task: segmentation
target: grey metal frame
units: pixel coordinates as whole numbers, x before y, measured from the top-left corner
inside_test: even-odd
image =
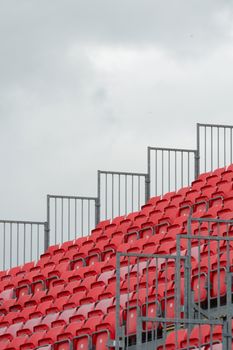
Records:
[[[37,260],[42,253],[47,249],[48,235],[49,234],[47,222],[26,221],[4,220],[0,220],[0,238],[1,242],[0,247],[1,252],[0,257],[2,261],[0,265],[0,269],[5,270],[10,268],[16,266],[26,263],[28,261]],[[6,255],[6,247],[8,247],[9,255],[9,259]]]
[[[127,319],[126,323],[129,323],[127,318],[130,310],[129,303],[129,298],[130,290],[129,292],[130,272],[130,259],[133,258],[138,260],[133,265],[137,266],[137,303],[136,307],[137,309],[138,317],[142,316],[139,312],[139,269],[140,259],[146,259],[146,296],[147,304],[146,308],[148,317],[148,311],[149,289],[148,279],[149,267],[151,260],[155,260],[156,272],[158,269],[158,261],[163,259],[163,263],[165,272],[165,285],[168,283],[167,270],[169,267],[169,262],[173,261],[175,264],[175,299],[176,303],[175,308],[175,319],[180,318],[183,310],[180,304],[180,281],[181,265],[185,268],[186,264],[186,256],[163,254],[151,254],[127,253],[117,252],[116,257],[116,330],[115,349],[118,350],[121,348],[127,349],[130,347],[128,339],[125,335],[124,328],[121,327],[120,320],[120,300],[121,296],[120,291],[120,271],[121,267],[120,263],[122,258],[126,258],[128,263],[127,266],[128,266],[127,277],[124,278],[127,282],[127,300],[126,319]],[[137,322],[137,339],[136,344],[138,349],[141,349],[141,324]],[[155,273],[155,285],[156,291],[154,303],[159,307],[158,292],[158,275],[159,274]],[[168,297],[167,292],[167,287],[165,287],[165,301]],[[166,306],[165,308],[165,315],[166,313]]]
[[[47,247],[51,244],[62,243],[65,241],[86,235],[89,235],[91,231],[95,226],[98,222],[98,213],[99,209],[98,204],[98,199],[94,197],[70,196],[58,195],[47,195],[47,218],[49,235],[49,239],[47,243]],[[60,238],[58,241],[58,233],[60,233]],[[65,231],[64,226],[67,226]],[[60,202],[60,209],[58,207]],[[52,210],[53,212],[53,219],[52,216]]]
[[[141,206],[149,199],[148,184],[148,174],[144,173],[112,171],[106,171],[98,170],[97,179],[97,192],[99,212],[98,221],[115,218],[113,217],[117,215],[125,215],[131,211],[140,210]],[[136,187],[137,194],[136,196],[134,191]],[[144,188],[144,195],[141,193]],[[102,183],[102,178],[104,181],[104,186]],[[141,180],[144,181],[144,184],[141,183]],[[109,197],[109,189],[111,193]],[[108,204],[110,201],[110,209]],[[110,189],[108,188],[110,183]],[[130,181],[130,184],[127,182]]]
[[[196,131],[197,139],[197,151],[199,160],[198,169],[198,174],[202,172],[212,171],[215,168],[219,168],[220,166],[224,166],[228,165],[233,162],[233,144],[232,140],[233,136],[233,125],[209,124],[205,124],[197,123]],[[214,155],[216,149],[216,155],[217,159],[214,160]],[[208,167],[207,163],[208,158],[210,159],[210,163]],[[219,135],[222,129],[223,135]],[[202,137],[202,130],[205,133]],[[202,168],[201,160],[204,163]],[[221,158],[220,152],[223,154]]]
[[[183,239],[188,241],[187,257],[188,271],[186,283],[187,288],[186,291],[187,293],[185,301],[185,313],[187,318],[193,318],[195,314],[199,318],[204,317],[210,320],[225,315],[227,323],[227,346],[223,349],[229,349],[232,341],[232,333],[231,322],[233,314],[232,307],[232,279],[233,275],[232,270],[232,266],[230,263],[230,244],[233,243],[233,237],[228,235],[233,225],[233,220],[227,220],[207,218],[195,218],[189,217],[188,224],[188,231],[187,235],[177,235],[177,252],[179,256],[181,253],[181,245],[180,241]],[[198,267],[196,276],[199,288],[200,286],[201,276],[205,276],[207,283],[206,288],[207,292],[207,303],[203,310],[200,294],[200,289],[198,289],[198,295],[197,300],[194,300],[194,293],[191,287],[191,270],[192,266],[191,261],[192,240],[196,242],[194,248],[197,249],[197,258]],[[207,250],[207,271],[206,273],[202,271],[200,265],[201,259],[201,249],[204,245],[204,243]],[[216,243],[217,247],[217,265],[213,271],[211,269],[211,243]],[[218,284],[217,291],[217,295],[211,296],[211,289],[212,285],[211,278],[211,273],[214,271],[217,275]],[[225,279],[226,289],[226,295],[221,295],[220,274],[224,270],[226,275]],[[220,253],[226,255],[226,265],[224,266],[220,265]],[[207,224],[208,234],[202,235],[201,226],[203,223]],[[192,222],[198,223],[197,233],[195,235],[192,231]],[[220,228],[226,225],[226,236],[220,236]],[[212,231],[211,224],[217,225],[216,230],[217,235],[211,235]],[[224,246],[220,247],[221,242],[224,242]],[[214,300],[213,305],[211,300]]]
[[[169,192],[173,190],[176,190],[180,187],[189,186],[193,180],[197,177],[198,173],[198,155],[197,150],[189,149],[168,148],[160,147],[148,147],[147,154],[147,161],[149,185],[148,187],[149,197],[152,196],[162,195],[166,192]],[[152,184],[153,184],[155,188],[152,192]],[[155,164],[152,168],[152,161]],[[159,175],[161,175],[161,179],[159,179]],[[167,186],[164,186],[166,182]]]
[[[152,338],[150,343],[146,343],[144,344],[140,341],[137,342],[136,350],[146,349],[151,350],[156,350],[158,346],[162,350],[166,350],[167,348],[165,342],[167,335],[171,332],[175,332],[175,343],[174,345],[178,346],[178,337],[177,332],[182,329],[187,328],[187,345],[182,350],[197,349],[197,347],[190,344],[190,337],[192,329],[196,326],[201,326],[206,325],[210,326],[210,349],[212,349],[214,344],[216,343],[213,339],[213,330],[214,326],[222,326],[222,338],[223,350],[227,350],[231,349],[227,345],[228,340],[227,327],[227,321],[223,319],[210,320],[200,319],[172,318],[172,319],[161,317],[149,318],[151,317],[139,317],[138,320],[139,325],[138,328],[142,327],[143,322],[149,322],[153,324],[162,324],[165,331],[161,339],[157,339],[156,334],[152,334]],[[175,325],[173,330],[169,330],[169,324],[171,323]],[[204,348],[201,343],[198,345],[200,349]]]

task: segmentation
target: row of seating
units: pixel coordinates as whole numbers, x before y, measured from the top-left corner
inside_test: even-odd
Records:
[[[176,234],[187,234],[187,217],[191,213],[196,217],[231,217],[233,205],[233,165],[226,169],[218,169],[212,173],[202,175],[188,188],[184,188],[176,192],[170,192],[162,197],[154,197],[138,212],[99,223],[89,237],[83,237],[60,245],[50,246],[37,263],[30,263],[0,273],[0,335],[0,343],[7,349],[29,349],[61,341],[59,350],[70,349],[71,342],[77,350],[81,343],[84,350],[93,343],[96,349],[102,350],[115,339],[116,271],[116,252],[158,254],[176,254]],[[121,258],[120,287],[121,324],[126,326],[126,335],[131,336],[136,333],[136,321],[139,307],[142,315],[161,315],[167,317],[174,317],[176,303],[174,281],[176,271],[174,261],[167,263],[162,259],[156,262],[152,261],[149,266],[144,260]],[[216,299],[219,277],[222,283],[220,291],[222,297],[226,292],[224,264],[226,260],[225,252],[227,248],[224,244],[207,244],[204,240],[198,248],[198,242],[193,239],[191,252],[192,262],[192,284],[195,302],[205,301],[209,295]],[[192,223],[192,230],[196,234],[228,235],[231,230],[224,226]],[[181,305],[184,297],[184,277],[181,269]],[[187,240],[181,240],[182,255],[187,255]],[[206,271],[206,258],[211,262],[211,271]],[[232,246],[230,245],[230,253],[232,257]],[[82,329],[87,333],[83,337]],[[16,338],[19,343],[15,346]]]

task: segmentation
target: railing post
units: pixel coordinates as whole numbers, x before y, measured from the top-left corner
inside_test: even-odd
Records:
[[[100,218],[100,211],[101,205],[100,201],[101,187],[100,170],[98,170],[97,175],[97,197],[95,206],[96,208],[96,226],[99,223],[101,219]]]
[[[199,123],[197,123],[196,128],[197,145],[196,146],[197,149],[195,155],[195,178],[197,179],[198,175],[199,177],[200,171],[200,127]]]
[[[45,222],[44,225],[44,252],[46,252],[49,246],[49,240],[50,242],[49,235],[49,227],[48,222]]]
[[[147,175],[145,181],[146,190],[145,191],[145,202],[147,202],[149,200],[150,196],[150,180],[151,182],[150,175],[150,161],[151,163],[150,156],[150,147],[148,147],[147,150]]]
[[[51,196],[47,195],[47,220],[45,224],[45,230],[44,247],[45,252],[48,248],[50,243],[50,197]]]
[[[121,253],[117,252],[116,257],[116,317],[116,331],[115,329],[116,337],[116,341],[115,350],[119,350],[120,348],[120,338],[121,334],[120,325],[120,265]]]

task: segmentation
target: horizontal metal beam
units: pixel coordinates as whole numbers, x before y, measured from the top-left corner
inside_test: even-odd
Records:
[[[93,197],[79,196],[74,196],[58,195],[52,195],[48,194],[48,196],[47,194],[48,198],[66,199],[70,199],[85,200],[97,200],[97,197]]]
[[[98,173],[103,174],[117,175],[136,176],[141,176],[145,177],[148,175],[145,173],[138,173],[132,172],[112,171],[108,171],[98,170]]]
[[[194,221],[202,223],[203,222],[209,222],[220,223],[233,224],[233,220],[216,219],[212,218],[192,218],[191,216],[191,221]]]
[[[157,147],[152,147],[148,146],[148,149],[151,150],[164,151],[179,152],[194,153],[198,152],[196,151],[198,150],[192,149],[183,149],[173,148]]]
[[[117,252],[117,255],[124,257],[131,257],[148,258],[153,258],[172,259],[176,260],[178,257],[176,255],[162,254],[151,254],[135,253],[131,253]],[[180,256],[179,259],[181,259],[185,260],[187,258],[184,256]]]
[[[8,220],[0,220],[0,223],[4,223],[8,224],[6,223],[13,224],[23,224],[38,225],[44,225],[47,223],[45,222],[28,221],[24,221]]]
[[[205,236],[196,235],[192,235],[186,234],[184,235],[179,235],[179,237],[184,239],[184,238],[189,239],[202,240],[219,241],[233,241],[233,237],[229,237],[223,236],[225,237],[221,236],[222,237],[216,236],[209,236],[203,235]]]
[[[144,316],[140,317],[141,321],[147,322],[151,322],[171,323],[180,323],[202,325],[223,325],[223,320],[221,319],[207,319],[209,320],[201,319],[187,319],[183,318],[179,319],[175,318],[164,318],[158,317],[154,318],[148,317],[142,317]]]
[[[229,125],[215,124],[207,124],[197,123],[197,126],[202,127],[209,127],[224,128],[232,128],[233,130],[233,125]]]

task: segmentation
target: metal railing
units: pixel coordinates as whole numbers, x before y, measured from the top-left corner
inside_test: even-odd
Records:
[[[222,319],[211,320],[201,319],[187,319],[181,318],[171,319],[163,317],[157,317],[153,318],[149,317],[139,317],[138,321],[141,328],[143,330],[143,324],[149,323],[152,329],[150,342],[143,342],[143,331],[140,331],[136,346],[136,350],[146,349],[147,350],[160,350],[177,349],[182,350],[201,349],[216,350],[218,349],[227,350],[231,349],[231,340],[228,336],[227,329],[228,325],[226,320]],[[160,328],[157,327],[159,323]]]
[[[190,218],[188,222],[188,235],[177,235],[177,253],[181,255],[181,242],[187,242],[187,255],[189,271],[187,275],[186,285],[188,285],[186,299],[186,317],[191,318],[195,316],[198,318],[204,317],[212,320],[217,315],[226,315],[228,320],[232,320],[232,282],[233,252],[233,238],[231,235],[233,227],[233,220],[226,220],[206,218]]]
[[[232,163],[233,159],[233,145],[232,141],[233,133],[233,126],[229,125],[207,124],[203,124],[197,123],[197,149],[199,160],[198,169],[198,173],[210,171],[214,170],[216,168],[223,167]]]
[[[185,186],[189,186],[196,176],[197,178],[198,164],[197,150],[185,149],[168,148],[154,147],[148,147],[147,160],[148,165],[149,185],[149,190],[150,196],[162,195],[167,192],[174,191],[180,188]]]
[[[62,243],[69,240],[74,239],[78,237],[85,236],[89,235],[98,222],[98,202],[97,198],[93,197],[67,196],[59,195],[47,195],[47,216],[49,235],[49,242],[47,242],[47,246],[58,243]]]
[[[97,184],[97,197],[64,196],[56,195],[47,195],[47,218],[48,226],[44,245],[45,249],[51,244],[61,243],[79,236],[90,234],[91,229],[102,220],[107,219],[111,219],[117,216],[125,215],[131,212],[140,210],[141,206],[152,196],[164,194],[165,192],[176,191],[181,187],[190,185],[200,172],[212,170],[216,167],[224,166],[233,162],[232,138],[233,126],[226,125],[204,124],[197,124],[197,149],[181,149],[154,147],[148,147],[147,158],[147,173],[103,171],[98,171]],[[5,256],[10,256],[11,253],[8,246],[6,246]]]
[[[147,201],[148,197],[148,188],[147,190],[148,183],[147,179],[149,175],[142,173],[126,172],[104,171],[98,170],[98,191],[99,216],[98,221],[115,218],[113,217],[118,216],[125,215],[131,212],[140,210],[141,206]]]
[[[180,290],[184,291],[184,281],[180,279],[181,274],[185,274],[185,265],[186,257],[176,256],[172,255],[152,254],[122,253],[118,252],[116,263],[116,350],[118,350],[123,347],[127,349],[136,344],[141,343],[142,328],[138,328],[138,317],[155,317],[180,318],[182,314],[183,305],[182,307],[183,297]],[[143,328],[144,338],[144,342],[149,342],[151,339],[151,324],[147,323]],[[124,316],[121,319],[122,312]]]
[[[0,270],[5,270],[10,268],[16,266],[23,264],[29,261],[38,260],[39,256],[47,249],[48,233],[48,227],[47,222],[19,221],[7,220],[0,220]]]

